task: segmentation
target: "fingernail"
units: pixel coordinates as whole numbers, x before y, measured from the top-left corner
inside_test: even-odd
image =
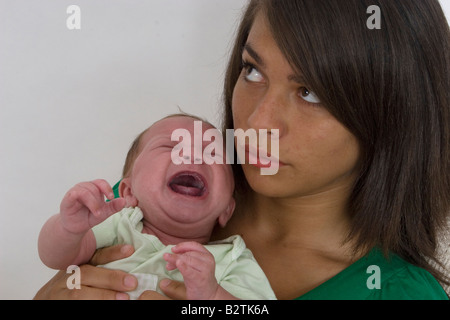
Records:
[[[160,287],[166,287],[170,285],[171,281],[170,279],[164,279],[160,281]]]
[[[124,285],[128,288],[134,289],[137,285],[137,279],[134,277],[130,275],[126,275],[124,279]]]
[[[120,292],[116,294],[116,300],[129,300],[129,298],[128,294],[122,293]]]

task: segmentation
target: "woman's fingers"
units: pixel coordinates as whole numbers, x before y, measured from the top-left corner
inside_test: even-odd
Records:
[[[128,294],[122,292],[118,292],[111,290],[96,288],[95,287],[81,286],[81,290],[66,290],[66,296],[65,300],[129,300]]]
[[[91,265],[84,265],[80,267],[81,279],[81,285],[84,286],[115,291],[118,292],[125,292],[134,290],[137,286],[137,279],[133,276],[123,271],[119,270],[115,270],[107,269],[99,267],[95,267]]]
[[[36,300],[125,300],[129,298],[127,294],[119,291],[93,286],[96,282],[92,282],[90,275],[93,269],[86,269],[84,266],[80,267],[81,277],[81,284],[80,289],[69,289],[67,283],[68,279],[72,274],[68,274],[64,271],[60,271],[40,289],[34,298]],[[121,275],[116,275],[116,279],[112,282],[120,282]],[[88,276],[85,280],[83,276]],[[92,266],[88,266],[91,268],[96,268]],[[101,269],[100,267],[95,269]]]
[[[144,291],[138,299],[139,300],[169,300],[171,299],[155,291],[149,290],[148,291]]]
[[[160,288],[165,295],[171,299],[178,300],[186,300],[187,296],[186,295],[186,288],[184,283],[167,279],[164,279],[160,281]]]

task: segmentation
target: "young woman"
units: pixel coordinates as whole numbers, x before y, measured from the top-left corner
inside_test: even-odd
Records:
[[[445,284],[449,277],[433,266],[439,234],[450,211],[450,138],[449,27],[437,0],[394,1],[384,0],[375,1],[380,11],[381,29],[369,29],[367,9],[374,1],[354,0],[252,0],[243,16],[227,72],[225,84],[224,129],[279,129],[280,172],[273,176],[261,176],[258,165],[235,165],[237,210],[226,228],[216,231],[215,237],[220,238],[233,234],[241,234],[268,277],[278,299],[448,299],[438,280]],[[83,265],[84,289],[74,293],[64,289],[65,277],[60,273],[38,292],[37,298],[100,297],[123,298],[125,278],[132,288],[136,281],[121,272],[110,273]],[[123,247],[101,252],[96,258],[102,262],[127,255],[132,248]],[[175,283],[164,283],[160,286],[171,297],[177,297]]]

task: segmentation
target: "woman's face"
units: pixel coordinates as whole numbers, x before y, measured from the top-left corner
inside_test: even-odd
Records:
[[[276,44],[263,14],[259,13],[255,20],[243,51],[243,69],[234,89],[232,105],[234,129],[254,129],[279,130],[279,148],[280,168],[278,174],[271,176],[261,176],[259,167],[249,164],[244,164],[243,169],[246,177],[253,190],[263,195],[271,197],[295,197],[313,195],[350,185],[354,182],[359,156],[359,148],[357,139],[321,105],[319,100],[302,79],[301,75],[295,73]]]

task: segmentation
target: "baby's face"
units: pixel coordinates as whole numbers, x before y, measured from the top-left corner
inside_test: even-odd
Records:
[[[151,220],[152,224],[173,226],[177,224],[192,224],[205,228],[214,226],[222,214],[235,205],[232,197],[234,186],[234,182],[231,167],[225,164],[188,164],[174,165],[171,155],[173,148],[180,142],[171,140],[172,134],[176,129],[184,129],[190,131],[192,144],[194,143],[194,119],[189,117],[172,117],[156,122],[143,136],[140,145],[140,154],[135,160],[130,179],[132,188],[132,192],[138,201],[138,206],[143,210],[145,219]],[[206,130],[214,128],[208,124],[202,123],[203,134]],[[212,142],[203,142],[202,153],[204,148]],[[194,155],[194,145],[190,154]]]

